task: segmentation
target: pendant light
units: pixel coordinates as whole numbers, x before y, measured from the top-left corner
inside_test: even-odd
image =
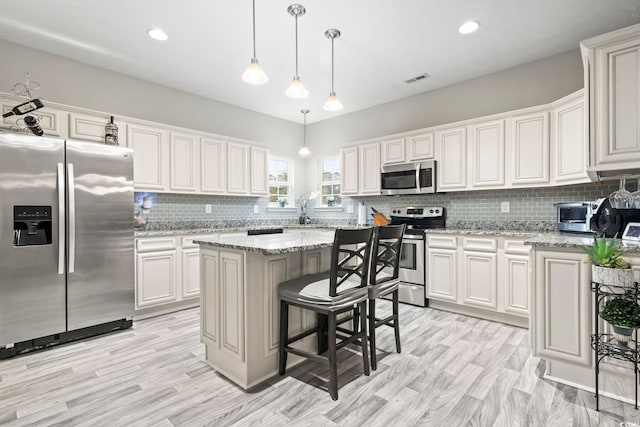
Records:
[[[262,68],[259,64],[256,55],[255,28],[255,0],[252,1],[253,7],[253,52],[253,56],[250,63],[245,70],[242,76],[243,81],[249,84],[258,85],[268,82],[268,77]]]
[[[296,66],[295,75],[291,84],[287,90],[286,95],[291,98],[298,99],[307,98],[309,94],[309,90],[306,90],[300,79],[298,72],[298,17],[304,15],[306,11],[305,7],[299,4],[292,4],[287,8],[287,12],[295,18],[295,62]]]
[[[311,152],[309,148],[306,143],[306,116],[309,112],[309,110],[307,109],[302,109],[301,112],[304,116],[303,133],[303,144],[298,153],[299,155],[304,157],[309,156]]]
[[[334,39],[339,38],[341,34],[339,30],[335,29],[330,29],[325,32],[325,36],[331,40],[331,91],[328,98],[323,107],[324,111],[336,111],[341,110],[343,106],[339,99],[338,99],[334,90]]]

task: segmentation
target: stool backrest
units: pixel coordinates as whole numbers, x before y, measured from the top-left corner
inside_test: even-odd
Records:
[[[373,238],[371,262],[371,270],[369,274],[369,281],[371,285],[380,284],[392,280],[398,279],[399,275],[399,266],[401,251],[402,240],[405,232],[406,224],[401,225],[385,226],[376,227]]]
[[[335,297],[354,288],[353,282],[360,282],[355,288],[366,287],[368,282],[369,266],[373,231],[373,227],[363,229],[337,229],[335,233],[332,254],[330,276],[330,288],[329,296]],[[347,280],[351,283],[342,290],[337,289]]]

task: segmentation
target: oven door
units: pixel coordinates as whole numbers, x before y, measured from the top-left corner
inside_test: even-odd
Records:
[[[412,238],[406,235],[402,242],[399,269],[399,280],[403,282],[416,284],[424,286],[425,282],[425,274],[424,265],[425,261],[424,246],[424,240]]]

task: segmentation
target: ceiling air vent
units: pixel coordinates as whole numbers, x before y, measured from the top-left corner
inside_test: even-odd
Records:
[[[428,73],[424,73],[414,77],[407,80],[405,80],[405,83],[409,84],[420,81],[431,77],[430,76]]]

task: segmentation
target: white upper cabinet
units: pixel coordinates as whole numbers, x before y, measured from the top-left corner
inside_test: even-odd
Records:
[[[359,168],[358,165],[358,147],[350,147],[341,150],[341,195],[355,195],[359,192],[358,179]]]
[[[584,91],[581,90],[555,103],[554,104],[552,119],[551,146],[551,167],[553,183],[562,184],[569,184],[582,183],[590,181],[586,172],[588,161],[588,145]]]
[[[200,177],[201,191],[205,193],[225,193],[225,187],[226,151],[226,144],[224,141],[202,137],[200,146],[201,154],[200,158],[201,162],[200,164],[201,170]]]
[[[466,131],[466,127],[459,127],[441,131],[436,134],[438,143],[439,161],[437,168],[438,179],[437,184],[438,191],[463,190],[467,188],[467,154]]]
[[[248,151],[249,147],[243,144],[233,143],[228,143],[227,148],[227,192],[237,194],[248,194],[248,188],[247,181],[248,175]]]
[[[505,153],[504,130],[504,120],[476,124],[471,127],[471,184],[473,188],[486,187],[500,187],[505,185]]]
[[[197,191],[199,187],[198,177],[199,179],[199,149],[200,142],[198,137],[194,135],[176,133],[172,132],[170,136],[170,189],[175,190],[193,192]]]
[[[382,160],[383,165],[389,164],[402,163],[406,161],[405,148],[405,138],[398,138],[390,140],[385,140],[381,142]]]
[[[431,132],[410,136],[407,139],[408,151],[407,160],[412,161],[433,159],[435,158],[434,139],[434,133]]]
[[[589,90],[590,119],[591,125],[592,166],[598,169],[607,169],[616,170],[628,168],[637,168],[640,160],[640,24],[582,41],[581,45],[588,72],[585,84]]]
[[[539,112],[515,116],[511,120],[511,139],[510,143],[511,155],[511,185],[516,185],[549,184],[549,114],[547,110]]]
[[[157,191],[165,191],[169,190],[169,148],[167,132],[163,129],[135,124],[127,124],[127,145],[134,150],[134,186],[136,191],[150,190]]]
[[[250,193],[256,195],[267,195],[269,190],[268,183],[268,150],[263,148],[253,147],[250,148],[251,158],[251,169],[250,167],[251,182]]]
[[[380,143],[371,143],[359,146],[359,154],[360,160],[359,164],[360,172],[360,194],[380,194]]]
[[[69,120],[68,130],[69,138],[84,141],[101,143],[105,143],[105,127],[110,121],[110,116],[102,116],[82,114],[72,112],[68,114]],[[118,144],[121,146],[127,146],[125,124],[118,120],[113,120],[118,128]]]

